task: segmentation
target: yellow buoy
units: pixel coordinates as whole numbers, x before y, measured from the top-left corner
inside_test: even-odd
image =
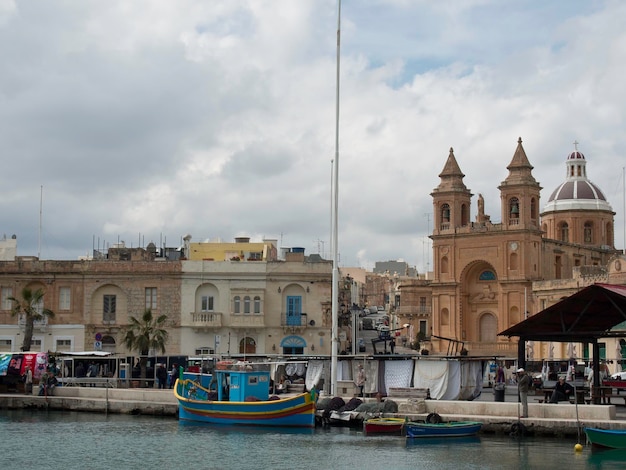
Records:
[[[583,450],[583,446],[581,444],[577,443],[574,447],[574,450],[577,452],[581,452]]]

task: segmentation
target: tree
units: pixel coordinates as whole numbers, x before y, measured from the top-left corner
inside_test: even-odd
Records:
[[[155,317],[150,309],[146,309],[139,320],[132,316],[129,319],[129,325],[125,328],[124,343],[129,350],[138,352],[140,356],[141,379],[146,379],[146,368],[149,351],[152,349],[165,353],[166,349],[165,346],[168,339],[168,333],[164,328],[167,318],[166,314]]]
[[[25,318],[25,327],[24,338],[21,351],[30,351],[35,321],[40,321],[46,318],[53,318],[55,314],[52,310],[43,307],[43,298],[45,293],[43,289],[39,289],[35,291],[25,286],[21,292],[21,298],[8,297],[8,300],[13,301],[12,316],[16,316],[23,314]]]

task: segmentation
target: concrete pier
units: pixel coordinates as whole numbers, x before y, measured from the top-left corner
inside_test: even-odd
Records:
[[[626,429],[626,407],[613,405],[584,405],[529,403],[529,418],[519,418],[519,404],[512,402],[501,402],[487,401],[484,396],[482,400],[466,401],[425,400],[426,408],[424,413],[415,414],[405,413],[393,415],[413,420],[425,420],[429,413],[438,413],[444,421],[456,421],[469,420],[483,422],[483,432],[503,433],[508,434],[516,423],[522,423],[525,429],[539,435],[576,435],[582,427],[587,426],[608,429]],[[142,389],[111,389],[92,387],[58,387],[52,397],[43,397],[19,394],[0,394],[0,408],[18,409],[33,408],[104,413],[135,414],[151,415],[177,418],[178,406],[172,390]],[[409,399],[392,399],[400,404]],[[368,402],[376,400],[368,398]]]

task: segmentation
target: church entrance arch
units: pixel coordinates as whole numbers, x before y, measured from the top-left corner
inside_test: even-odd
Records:
[[[496,342],[498,319],[493,313],[498,310],[499,292],[498,274],[491,264],[483,260],[476,260],[466,266],[461,275],[461,338],[468,342]]]

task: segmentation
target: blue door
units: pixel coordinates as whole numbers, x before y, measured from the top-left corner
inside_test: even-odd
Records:
[[[301,326],[302,302],[302,296],[287,296],[287,315],[286,322],[288,326]]]

